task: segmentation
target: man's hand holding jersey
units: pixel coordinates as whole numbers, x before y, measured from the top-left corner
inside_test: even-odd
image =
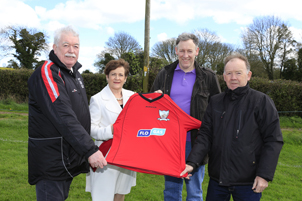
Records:
[[[190,165],[186,164],[186,168],[184,170],[180,175],[181,176],[185,175],[187,173],[191,173],[193,171],[193,167]],[[188,174],[186,178],[185,176],[186,179],[191,179],[189,178],[193,175],[192,174]]]
[[[98,150],[98,151],[93,154],[88,158],[88,162],[90,163],[91,167],[98,168],[102,168],[107,165],[107,162],[104,157],[101,151]]]

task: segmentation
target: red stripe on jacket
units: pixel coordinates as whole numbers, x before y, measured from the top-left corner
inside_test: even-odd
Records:
[[[60,69],[59,70],[58,74],[59,76],[62,80],[62,81],[64,84],[65,86],[65,82],[62,77]]]
[[[52,70],[51,72],[50,68],[54,63],[50,61],[45,61],[43,65],[41,70],[42,78],[48,93],[52,102],[53,102],[60,96],[57,84],[54,80],[52,74]]]

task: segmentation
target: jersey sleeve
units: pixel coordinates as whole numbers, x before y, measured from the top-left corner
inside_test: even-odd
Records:
[[[201,121],[189,115],[180,108],[169,96],[165,94],[164,96],[173,106],[176,110],[176,111],[180,118],[185,129],[189,131],[190,130],[195,129],[199,129],[201,126]]]

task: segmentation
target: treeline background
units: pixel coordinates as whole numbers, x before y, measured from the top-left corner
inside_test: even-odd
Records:
[[[222,75],[224,66],[223,60],[226,56],[235,52],[239,52],[247,57],[251,65],[251,69],[254,77],[268,78],[269,80],[280,79],[302,81],[302,49],[301,38],[295,38],[288,23],[275,16],[263,16],[259,17],[255,17],[252,23],[241,29],[240,44],[236,45],[223,42],[221,38],[214,32],[205,28],[197,28],[190,32],[195,34],[199,39],[198,47],[200,53],[196,56],[196,60],[200,66],[210,68],[219,75]],[[0,52],[2,57],[13,56],[6,67],[14,69],[35,69],[43,63],[39,58],[43,52],[47,54],[49,52],[48,41],[48,34],[44,32],[29,27],[11,26],[0,29]],[[143,75],[145,64],[144,51],[136,38],[125,32],[121,31],[116,33],[105,42],[105,46],[103,50],[95,55],[96,59],[94,65],[96,72],[102,74],[107,63],[111,60],[121,58],[125,59],[130,65],[130,75]],[[150,48],[148,68],[147,74],[157,73],[162,67],[177,60],[177,55],[175,54],[176,38],[170,38],[166,40],[158,42]],[[93,73],[89,70],[85,70],[85,73]]]
[[[191,32],[199,38],[198,49],[199,47],[199,55],[195,58],[199,65],[211,69],[217,73],[222,90],[226,87],[222,76],[224,65],[223,60],[226,56],[235,52],[239,52],[247,57],[250,63],[253,74],[250,82],[250,86],[255,89],[267,94],[273,99],[279,112],[285,115],[300,115],[302,110],[302,90],[300,81],[302,81],[302,44],[296,41],[300,40],[294,37],[289,25],[280,18],[275,16],[264,16],[254,18],[253,22],[243,29],[241,33],[241,39],[242,45],[238,47],[232,44],[225,43],[221,42],[221,38],[215,33],[205,28],[199,28]],[[145,76],[144,73],[145,64],[144,51],[134,37],[124,32],[116,32],[105,44],[104,50],[96,55],[96,61],[94,65],[97,70],[96,74],[88,70],[82,71],[88,98],[100,91],[107,83],[103,72],[106,65],[110,60],[121,58],[125,59],[130,65],[130,74],[124,87],[137,92],[143,92],[142,80],[148,77],[148,85],[147,89],[149,90],[157,73],[166,65],[177,60],[177,55],[175,54],[176,38],[171,38],[157,43],[152,47],[149,57],[148,70]],[[42,52],[50,52],[47,47],[48,41],[47,33],[27,27],[9,26],[0,30],[0,49],[4,56],[13,56],[13,59],[8,62],[7,68],[0,68],[0,99],[12,98],[18,102],[26,102],[28,98],[27,80],[35,69],[45,62],[38,59]]]

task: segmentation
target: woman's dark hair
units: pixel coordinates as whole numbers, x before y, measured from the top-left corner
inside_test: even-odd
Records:
[[[119,67],[123,67],[125,71],[125,76],[127,77],[129,74],[129,63],[123,59],[120,59],[116,60],[112,60],[107,63],[104,71],[105,75],[109,75],[110,71],[114,70]]]

